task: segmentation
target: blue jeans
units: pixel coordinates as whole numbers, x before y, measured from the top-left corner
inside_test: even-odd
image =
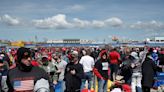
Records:
[[[98,78],[98,92],[107,92],[107,80],[103,80]]]
[[[55,92],[64,92],[65,88],[65,81],[58,81],[58,82],[55,86]]]
[[[91,72],[85,72],[84,75],[84,79],[83,77],[82,82],[81,89],[85,88],[85,84],[87,80],[88,82],[88,87],[86,88],[91,89],[91,85],[93,84],[93,73]]]

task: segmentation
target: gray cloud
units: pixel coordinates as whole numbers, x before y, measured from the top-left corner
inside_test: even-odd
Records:
[[[164,28],[164,23],[155,21],[155,20],[147,22],[138,21],[138,22],[131,25],[130,24],[130,28],[134,29],[138,29],[151,30],[163,30]]]
[[[66,16],[62,14],[58,14],[58,15],[51,17],[43,19],[37,20],[33,20],[32,23],[36,26],[34,27],[41,28],[55,28],[60,29],[67,28],[71,27],[71,24],[67,22],[66,17]]]
[[[90,24],[91,26],[91,22],[86,20],[82,20],[78,18],[74,18],[73,21],[73,23],[71,23],[75,26],[74,27],[84,28],[89,27]]]
[[[43,19],[37,20],[33,20],[34,25],[38,28],[96,28],[111,27],[121,27],[119,26],[123,25],[123,23],[121,19],[117,18],[116,17],[107,19],[102,21],[100,20],[95,20],[91,21],[87,20],[82,20],[78,18],[72,18],[74,19],[70,21],[66,20],[66,15],[62,14],[58,14],[58,15],[51,17]]]
[[[0,21],[8,25],[12,26],[16,26],[21,24],[20,20],[17,18],[12,17],[7,14],[5,14],[5,15],[0,17]]]
[[[104,23],[110,26],[117,27],[121,27],[119,26],[123,25],[123,21],[119,18],[115,17],[107,19],[103,22],[106,22]]]
[[[101,28],[105,27],[105,23],[103,21],[99,21],[95,20],[91,22],[93,23],[92,24],[94,28]]]

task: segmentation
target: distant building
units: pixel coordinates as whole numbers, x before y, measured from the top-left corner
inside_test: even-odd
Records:
[[[63,43],[72,43],[75,44],[73,43],[80,44],[80,39],[63,39]]]
[[[164,42],[164,37],[155,37],[152,39],[150,39],[150,42]]]
[[[97,42],[94,40],[80,40],[80,44],[93,44]]]
[[[63,43],[63,40],[48,40],[47,43]]]
[[[76,39],[64,39],[62,40],[48,40],[47,43],[67,43],[72,44],[70,43],[75,44],[93,44],[97,42],[94,40],[90,40]]]
[[[164,42],[164,37],[155,37],[155,41],[160,42]]]

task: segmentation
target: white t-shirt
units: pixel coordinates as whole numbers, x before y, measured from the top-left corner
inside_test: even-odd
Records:
[[[108,70],[109,65],[108,62],[103,62],[102,65],[102,70]]]
[[[80,64],[84,65],[83,66],[84,72],[88,72],[92,71],[95,63],[94,60],[94,58],[88,55],[84,56],[80,59]]]

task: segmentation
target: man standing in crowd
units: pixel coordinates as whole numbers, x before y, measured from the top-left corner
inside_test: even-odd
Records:
[[[142,82],[142,88],[143,92],[150,92],[150,90],[153,86],[154,82],[154,79],[156,71],[158,71],[159,68],[157,66],[153,60],[152,54],[153,52],[153,48],[150,48],[148,53],[147,54],[145,59],[142,65],[142,79],[141,84]]]
[[[57,67],[56,75],[57,73],[58,75],[58,76],[57,80],[54,80],[53,80],[55,84],[56,84],[60,87],[61,87],[60,90],[61,88],[61,92],[64,92],[65,88],[65,82],[63,81],[64,77],[65,67],[66,69],[67,62],[62,59],[61,53],[58,52],[52,55],[52,59],[51,63],[52,65]],[[56,83],[55,82],[56,81]]]
[[[59,73],[57,73],[58,69],[56,65],[56,62],[53,58],[51,62],[50,60],[49,62],[48,57],[47,55],[43,55],[41,60],[41,64],[42,63],[40,67],[45,70],[47,74],[48,74],[51,82],[53,82],[54,87],[57,83],[59,77]]]
[[[142,92],[141,85],[141,80],[142,76],[141,71],[141,64],[140,60],[138,56],[138,53],[135,51],[133,51],[133,53],[132,51],[130,55],[132,59],[131,60],[132,75],[132,79],[131,84],[132,92]]]
[[[114,81],[115,81],[118,69],[119,69],[119,65],[121,58],[120,59],[120,54],[118,53],[116,48],[112,49],[112,50],[109,54],[110,61],[111,73],[111,80]]]
[[[48,86],[47,92],[53,92],[53,87],[52,87],[47,74],[44,70],[38,67],[33,67],[31,64],[31,53],[29,49],[27,48],[22,47],[18,49],[17,54],[17,63],[16,61],[17,65],[16,68],[11,69],[8,74],[7,77],[7,84],[9,89],[8,92],[32,92],[34,91],[34,88],[36,88],[35,91],[36,92],[41,89],[43,89],[43,86],[39,85],[36,87],[35,86],[35,84],[38,80],[43,79],[47,81],[48,81],[49,85]],[[46,88],[45,86],[44,88]],[[39,87],[40,86],[42,87]]]
[[[89,49],[87,50],[82,50],[84,56],[82,56],[81,60],[80,58],[80,62],[83,66],[84,72],[84,77],[82,81],[82,88],[81,86],[82,90],[85,86],[86,80],[88,81],[88,87],[86,88],[91,89],[92,84],[93,85],[92,81],[93,83],[93,72],[92,72],[94,65],[95,61],[94,63],[94,58],[90,56],[90,50]]]
[[[72,59],[70,60],[73,60],[69,62],[66,67],[65,72],[64,81],[65,79],[66,88],[65,92],[80,92],[81,82],[82,84],[82,79],[84,74],[83,67],[79,62],[78,57],[78,53],[77,51],[73,51],[72,54]]]
[[[40,67],[45,70],[47,74],[50,74],[50,68],[49,64],[50,66],[50,61],[48,60],[48,56],[47,55],[43,55],[41,59],[41,60],[40,64],[41,62]]]

